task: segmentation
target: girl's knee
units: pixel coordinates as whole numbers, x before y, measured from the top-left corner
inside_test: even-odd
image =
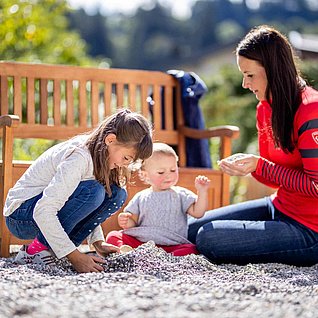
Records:
[[[103,185],[96,181],[90,188],[89,186],[91,199],[95,201],[96,203],[96,207],[100,206],[103,202],[106,194],[105,189]]]
[[[97,199],[105,196],[105,189],[103,185],[96,180],[87,180],[80,182],[80,183],[77,188],[73,194],[73,195],[77,196],[80,194],[87,194],[90,196],[96,196]]]
[[[116,185],[111,185],[111,189],[112,193],[111,199],[116,202],[117,202],[118,205],[122,206],[126,200],[127,198],[127,191],[123,188],[120,187]]]

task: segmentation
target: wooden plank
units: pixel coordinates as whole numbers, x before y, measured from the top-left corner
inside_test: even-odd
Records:
[[[1,89],[0,100],[0,114],[3,115],[7,114],[9,113],[8,104],[8,80],[7,76],[3,76],[3,74],[0,78],[0,85]]]
[[[2,156],[3,160],[2,165],[1,181],[2,185],[0,202],[0,206],[1,212],[3,209],[5,200],[7,196],[8,190],[12,187],[13,177],[13,169],[12,165],[13,155],[13,127],[3,126],[3,139]],[[1,236],[1,256],[7,257],[9,256],[10,238],[10,234],[8,228],[6,227],[5,220],[2,212],[0,216]]]
[[[20,117],[21,121],[22,119],[22,92],[21,77],[19,76],[14,76],[13,87],[13,98],[14,110],[14,114]]]
[[[73,85],[73,81],[71,80],[67,80],[66,83],[66,125],[69,126],[74,126],[74,104]]]
[[[176,131],[174,131],[154,129],[153,138],[156,141],[164,142],[169,144],[170,145],[177,146],[178,144],[178,132]]]
[[[48,81],[47,79],[40,79],[40,123],[42,124],[46,124],[48,119],[48,93],[47,89]]]
[[[55,81],[54,79],[53,90],[53,111],[54,125],[59,126],[61,125],[61,81],[56,79]]]
[[[181,93],[181,89],[179,84],[176,88],[176,97],[175,95],[176,101],[176,109],[177,117],[176,115],[177,124],[177,128],[178,128],[184,124],[184,117],[182,109]],[[185,136],[180,133],[178,135],[178,147],[179,163],[180,167],[186,167],[186,141]]]
[[[153,108],[153,122],[155,131],[159,131],[162,130],[162,122],[163,118],[162,117],[162,104],[161,91],[161,87],[157,85],[156,84],[153,88],[153,99],[154,103]]]
[[[66,125],[56,126],[51,126],[36,124],[21,124],[14,130],[14,134],[16,138],[40,138],[52,140],[58,139],[62,140],[73,136],[79,134],[89,131],[91,127],[75,126]],[[154,139],[173,145],[178,145],[178,132],[173,130],[154,130]]]
[[[104,116],[107,117],[111,115],[112,113],[111,109],[112,105],[112,84],[110,83],[104,82]]]
[[[137,111],[137,107],[138,107],[137,103],[136,92],[136,85],[134,84],[129,84],[128,87],[128,104],[129,108],[133,111]]]
[[[86,127],[87,125],[87,108],[86,83],[85,81],[79,81],[79,125],[82,127]]]
[[[174,84],[175,80],[172,76],[160,71],[135,70],[127,69],[99,69],[95,68],[74,66],[58,65],[22,63],[18,62],[5,62],[0,62],[1,74],[4,76],[12,76],[14,75],[28,78],[32,73],[32,77],[40,79],[43,78],[49,79],[72,80],[78,79],[79,80],[92,80],[112,82],[116,79],[116,83],[126,84],[129,83],[140,84],[145,83],[161,85]]]
[[[149,104],[147,100],[148,95],[148,91],[149,87],[148,84],[145,84],[141,85],[141,104],[142,102],[141,113],[150,121],[152,121],[152,119],[150,116],[149,108]]]
[[[98,111],[99,109],[99,91],[98,82],[94,81],[92,81],[91,86],[91,120],[92,126],[97,126],[97,125],[99,121]]]
[[[164,104],[163,104],[165,108],[165,118],[163,119],[165,123],[165,128],[169,130],[173,130],[174,129],[173,125],[174,121],[174,114],[173,109],[174,111],[173,98],[173,91],[172,87],[168,86],[165,87],[164,100]]]
[[[117,83],[116,86],[117,105],[117,108],[123,108],[124,106],[124,85],[122,84]]]
[[[62,140],[67,139],[75,135],[79,134],[84,133],[90,130],[90,127],[65,125],[57,126],[51,126],[36,124],[21,124],[14,130],[14,134],[16,138],[41,138],[51,140]]]
[[[27,123],[32,124],[36,123],[35,122],[35,87],[34,78],[32,77],[28,77],[26,82],[27,86]]]

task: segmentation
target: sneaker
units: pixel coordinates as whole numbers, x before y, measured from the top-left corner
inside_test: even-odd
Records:
[[[33,255],[28,254],[27,251],[27,245],[23,245],[15,258],[14,262],[21,265],[28,264],[49,265],[53,265],[56,263],[56,259],[53,255],[49,250],[44,250],[40,252]]]

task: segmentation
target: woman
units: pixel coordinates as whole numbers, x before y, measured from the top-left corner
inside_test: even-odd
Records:
[[[304,266],[308,266],[318,263],[318,92],[306,84],[297,69],[292,48],[286,37],[272,27],[260,26],[251,30],[238,45],[236,52],[238,67],[243,76],[243,87],[252,91],[258,100],[257,111],[257,125],[260,156],[250,154],[236,155],[224,159],[219,162],[220,168],[226,173],[232,176],[243,176],[250,173],[263,184],[278,188],[273,196],[228,206],[207,212],[204,217],[198,220],[191,219],[189,225],[189,239],[197,244],[198,250],[212,261],[218,263],[234,263],[238,264],[274,262]]]

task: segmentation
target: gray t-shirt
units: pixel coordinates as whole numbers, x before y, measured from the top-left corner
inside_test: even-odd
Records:
[[[141,241],[146,242],[150,240],[154,241],[157,245],[174,245],[191,243],[187,239],[187,215],[186,213],[189,208],[197,199],[197,195],[191,191],[182,187],[176,186],[168,190],[155,192],[150,188],[141,191],[135,195],[125,208],[125,212],[129,212],[138,216],[138,222],[136,227],[123,230],[125,234],[132,236]]]

